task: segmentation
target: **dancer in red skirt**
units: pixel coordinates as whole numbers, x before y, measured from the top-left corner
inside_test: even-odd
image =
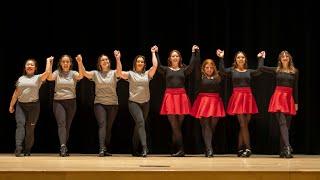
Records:
[[[213,157],[212,139],[215,128],[218,122],[218,117],[225,117],[225,112],[224,108],[223,103],[219,94],[220,89],[219,85],[221,78],[218,72],[215,64],[212,59],[206,59],[202,64],[201,69],[201,73],[202,73],[200,85],[199,93],[194,103],[191,111],[191,115],[201,120],[200,121],[202,129],[202,133],[206,148],[206,154],[205,152],[206,157]]]
[[[291,121],[292,116],[296,115],[296,111],[298,110],[298,70],[294,66],[291,54],[287,51],[282,51],[278,57],[278,67],[268,67],[264,66],[259,69],[264,72],[268,72],[273,73],[276,77],[276,87],[274,92],[271,98],[268,111],[275,114],[278,121],[279,122],[281,138],[280,139],[280,146],[281,150],[280,155],[281,158],[292,158],[292,149],[289,142],[289,129]]]
[[[260,71],[247,68],[247,58],[244,52],[238,51],[235,56],[234,59],[233,67],[228,68],[224,69],[224,63],[223,59],[224,55],[224,51],[218,49],[216,53],[220,60],[219,67],[219,71],[227,75],[231,75],[233,88],[233,92],[229,100],[227,110],[228,115],[237,115],[238,120],[240,124],[240,128],[238,140],[238,156],[244,157],[248,157],[251,155],[250,138],[248,127],[249,122],[252,114],[258,113],[258,109],[253,95],[251,90],[250,83],[251,77],[256,75],[261,74]],[[259,62],[258,68],[263,65],[263,60],[265,52],[263,51],[258,54]]]
[[[158,71],[166,77],[166,90],[163,99],[162,106],[160,112],[161,115],[167,115],[172,129],[172,138],[173,144],[177,147],[178,151],[171,156],[177,157],[181,157],[185,155],[183,144],[183,140],[182,135],[181,128],[184,117],[185,114],[190,114],[191,104],[184,87],[185,77],[190,74],[193,70],[196,62],[200,60],[199,55],[199,47],[195,45],[192,48],[192,55],[189,66],[182,66],[182,58],[180,52],[177,50],[172,50],[169,55],[168,62],[168,66],[164,66],[160,64],[160,59],[158,58]]]

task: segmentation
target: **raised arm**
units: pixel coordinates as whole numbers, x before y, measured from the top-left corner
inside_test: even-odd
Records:
[[[79,54],[76,58],[78,65],[79,70],[79,74],[81,74],[87,78],[90,79],[94,78],[93,77],[94,73],[89,71],[86,71],[84,66],[82,56],[80,55]]]
[[[159,53],[156,53],[156,57],[157,63],[158,64],[157,67],[157,71],[161,74],[165,74],[167,67],[162,65],[160,60]]]
[[[265,54],[265,52],[263,51],[259,53],[257,57],[258,57],[259,61],[258,67],[258,71],[269,73],[271,73],[275,74],[276,72],[276,67],[272,67],[264,66]]]
[[[262,51],[257,54],[258,61],[258,65],[257,69],[253,70],[250,71],[251,75],[256,76],[260,75],[261,73],[262,75],[261,67],[265,66],[264,65],[264,60],[266,55],[265,51]]]
[[[119,78],[121,77],[122,67],[121,61],[120,58],[121,60],[121,55],[120,51],[116,50],[114,50],[114,54],[116,61],[116,77]]]
[[[54,57],[52,55],[50,58],[49,56],[46,60],[46,67],[45,72],[44,72],[40,75],[41,81],[45,81],[52,72],[52,65]]]
[[[217,49],[216,53],[219,58],[219,72],[223,75],[230,75],[231,73],[231,68],[225,68],[224,61],[224,51],[219,49]]]
[[[56,75],[56,73],[52,73],[52,71],[53,61],[50,63],[50,65],[49,70],[50,68],[49,73],[47,77],[47,80],[50,81],[55,81],[57,73]],[[53,56],[50,57],[52,57],[52,61],[53,60]],[[48,62],[48,57],[47,60]]]
[[[82,58],[81,54],[79,54],[76,56],[76,60],[78,64],[78,70],[79,72],[75,74],[74,79],[78,81],[82,79],[83,77],[83,72],[79,70],[81,70],[81,69],[79,65],[80,61],[82,64]]]
[[[149,78],[152,78],[154,75],[157,69],[158,65],[157,55],[156,55],[158,52],[158,48],[157,46],[153,46],[151,49],[152,57],[152,66],[149,70],[148,75]]]
[[[276,73],[276,67],[261,66],[260,68],[259,66],[259,70],[262,72],[271,73]]]
[[[193,70],[195,68],[195,64],[198,62],[200,62],[200,50],[198,46],[197,45],[193,45],[192,50],[192,54],[189,65],[186,67],[184,71],[185,75],[189,75]]]
[[[119,68],[119,72],[116,73],[119,73],[119,77],[121,77],[123,79],[127,80],[129,77],[129,73],[125,71],[122,71],[121,55],[120,51],[119,50],[115,50],[114,53],[114,54],[116,58],[117,64],[117,68]]]

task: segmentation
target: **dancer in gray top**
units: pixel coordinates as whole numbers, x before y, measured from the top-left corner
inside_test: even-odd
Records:
[[[48,80],[51,81],[55,81],[55,88],[53,105],[53,109],[55,117],[57,122],[58,128],[58,132],[60,144],[60,156],[64,157],[69,155],[67,147],[67,143],[69,136],[70,127],[76,111],[76,83],[83,78],[82,74],[72,70],[72,58],[68,55],[63,55],[59,60],[58,65],[58,69],[49,75]],[[82,56],[78,55],[77,60]]]
[[[38,119],[40,111],[39,90],[42,84],[46,79],[50,73],[51,69],[51,65],[54,57],[47,58],[46,69],[44,73],[40,74],[36,74],[37,68],[38,68],[37,63],[35,59],[28,59],[25,63],[24,73],[18,80],[16,84],[16,88],[14,92],[10,103],[9,112],[12,113],[15,111],[15,117],[17,125],[16,128],[16,138],[15,136],[16,144],[15,156],[20,157],[23,149],[24,149],[24,156],[30,156],[30,152],[32,147],[34,143],[34,129]],[[17,106],[14,108],[15,104]]]
[[[133,62],[133,71],[121,71],[121,77],[129,82],[129,100],[128,102],[129,110],[135,122],[135,125],[133,137],[133,156],[139,156],[146,157],[148,152],[146,136],[145,123],[147,120],[149,109],[149,102],[150,98],[149,83],[152,78],[156,72],[158,63],[157,62],[157,58],[156,54],[158,51],[158,47],[154,45],[151,49],[152,57],[152,67],[146,71],[146,61],[144,56],[140,55],[136,56]],[[137,153],[139,141],[142,147],[142,153]]]
[[[107,55],[102,54],[98,59],[97,66],[97,70],[90,71],[86,71],[81,58],[79,58],[78,64],[81,72],[85,77],[95,82],[95,91],[94,110],[96,118],[98,123],[99,129],[99,147],[100,145],[99,155],[100,157],[107,156],[111,156],[111,153],[107,151],[108,147],[110,143],[111,137],[112,126],[117,114],[118,108],[118,98],[116,90],[118,81],[120,77],[121,70],[120,57],[120,52],[114,50],[114,55],[116,59],[117,65],[116,70],[111,70],[111,64],[109,59]]]

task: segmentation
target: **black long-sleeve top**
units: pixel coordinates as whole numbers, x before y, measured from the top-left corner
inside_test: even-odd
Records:
[[[275,75],[276,79],[276,85],[279,86],[291,87],[293,90],[293,97],[296,104],[298,104],[298,77],[299,75],[297,70],[295,73],[277,72],[277,67],[273,67],[261,66],[259,69],[263,72],[271,73]]]
[[[169,88],[184,88],[185,86],[185,76],[189,75],[192,72],[197,61],[200,61],[200,56],[199,52],[193,52],[192,55],[189,65],[182,67],[178,70],[173,70],[167,66],[162,66],[159,58],[157,58],[158,62],[158,72],[166,76],[166,87]]]
[[[204,77],[201,79],[199,91],[201,93],[219,93],[220,89],[220,84],[219,84],[221,80],[216,78],[210,79],[206,77]]]
[[[249,69],[248,69],[244,72],[240,72],[233,68],[234,67],[225,68],[224,65],[224,60],[222,59],[220,59],[219,64],[219,71],[223,74],[229,76],[231,76],[232,80],[232,83],[233,87],[250,87],[250,84],[251,76],[257,76],[261,74],[261,72],[259,69],[259,67],[263,66],[263,59],[260,58],[258,61],[258,66],[257,70]]]

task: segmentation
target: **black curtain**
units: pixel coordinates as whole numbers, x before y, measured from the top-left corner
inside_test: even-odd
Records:
[[[237,1],[225,0],[212,2],[195,0],[150,1],[146,0],[127,1],[123,0],[105,1],[60,2],[51,0],[33,3],[29,1],[21,2],[10,1],[0,6],[0,33],[1,41],[0,56],[1,60],[0,81],[1,112],[0,116],[0,152],[14,152],[15,121],[14,115],[8,113],[9,103],[15,87],[15,82],[22,73],[25,59],[32,57],[39,62],[39,73],[44,71],[46,57],[55,56],[55,64],[63,53],[75,57],[79,52],[83,55],[85,67],[89,70],[94,70],[98,55],[106,53],[112,60],[112,67],[116,68],[112,50],[119,49],[122,54],[123,70],[131,70],[133,58],[139,53],[147,57],[148,68],[151,64],[150,47],[155,44],[159,46],[159,52],[162,63],[166,65],[169,52],[173,49],[181,51],[184,63],[188,65],[191,54],[191,48],[193,44],[199,45],[201,50],[201,59],[212,58],[218,63],[215,53],[217,48],[225,49],[225,66],[231,66],[235,52],[241,50],[248,55],[249,67],[254,69],[257,65],[256,54],[263,49],[267,54],[265,65],[276,66],[278,53],[283,50],[287,50],[293,55],[295,66],[300,70],[299,89],[299,110],[297,116],[293,118],[290,134],[290,139],[295,153],[314,154],[320,153],[320,133],[318,129],[320,122],[317,116],[317,104],[319,100],[317,90],[317,71],[320,63],[315,51],[319,33],[316,29],[318,10],[313,2],[288,2],[276,0],[249,1]],[[251,140],[254,153],[270,154],[279,153],[279,128],[273,116],[267,112],[268,104],[275,86],[275,80],[270,74],[264,74],[253,79],[252,85],[260,113],[253,116],[250,126]],[[87,79],[83,79],[77,85],[77,112],[72,125],[69,146],[70,152],[79,153],[98,153],[98,127],[93,112],[94,84]],[[159,111],[165,87],[164,78],[157,73],[150,84],[151,98],[149,121],[149,145],[152,153],[169,153],[171,145],[171,130],[166,116],[160,116]],[[57,127],[52,111],[52,103],[54,83],[48,81],[40,88],[41,113],[35,132],[35,144],[32,152],[53,153],[59,150]],[[134,122],[129,113],[127,105],[128,93],[128,83],[121,80],[118,84],[118,91],[120,108],[112,130],[111,148],[113,153],[131,153],[131,140]],[[236,153],[238,129],[238,123],[235,117],[228,116],[219,120],[214,140],[215,153]],[[187,115],[183,128],[183,134],[187,153],[202,153],[204,148],[199,121]],[[197,71],[188,78],[186,84],[191,100],[195,98]],[[230,80],[226,79],[222,83],[222,96],[226,105],[231,91]]]

